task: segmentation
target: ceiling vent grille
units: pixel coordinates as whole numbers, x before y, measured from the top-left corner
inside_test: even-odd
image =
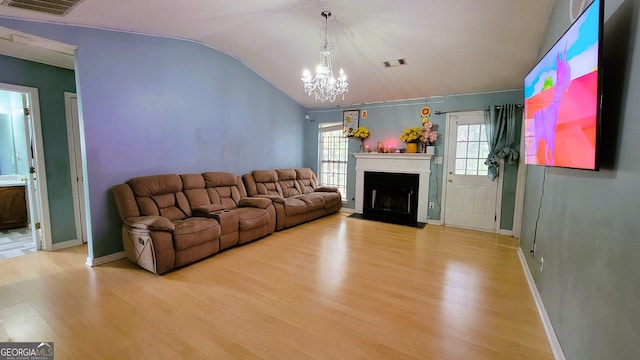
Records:
[[[8,6],[51,14],[64,16],[70,12],[73,8],[84,0],[4,0],[2,5]]]
[[[399,59],[395,59],[383,61],[383,66],[386,68],[390,68],[394,67],[403,66],[407,64],[407,62],[405,58],[401,58]]]

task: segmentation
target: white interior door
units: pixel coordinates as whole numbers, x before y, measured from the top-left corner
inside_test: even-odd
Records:
[[[469,228],[495,231],[497,218],[496,205],[497,181],[491,181],[487,176],[487,166],[483,164],[489,152],[489,148],[484,121],[484,115],[482,111],[454,113],[448,115],[447,122],[447,169],[445,199],[445,213],[444,224]]]
[[[25,177],[27,186],[30,223],[30,227],[32,231],[33,240],[38,250],[42,249],[43,244],[41,226],[42,222],[41,215],[41,205],[39,199],[39,190],[36,175],[36,164],[37,162],[36,155],[33,150],[34,146],[34,133],[32,129],[31,110],[29,94],[25,93],[21,93],[21,105],[24,115],[25,143],[28,147],[28,163],[29,167],[26,171]]]
[[[69,150],[70,168],[72,183],[72,189],[74,205],[74,217],[76,225],[76,239],[83,243],[87,243],[87,234],[85,205],[84,181],[81,151],[80,123],[79,118],[77,94],[73,93],[65,92],[65,106],[67,121],[67,133]]]
[[[30,226],[33,231],[34,241],[38,249],[51,250],[52,244],[46,181],[46,177],[42,138],[42,130],[40,121],[38,89],[34,88],[10,84],[0,83],[0,90],[6,91],[11,94],[11,112],[15,119],[21,119],[15,123],[19,129],[20,136],[15,136],[15,143],[20,143],[16,152],[16,158],[18,162],[18,173],[26,179]]]

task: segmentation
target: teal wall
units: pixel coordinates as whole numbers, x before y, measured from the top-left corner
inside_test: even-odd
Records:
[[[482,109],[489,105],[512,104],[523,104],[523,90],[510,90],[510,91],[476,94],[455,95],[412,100],[355,105],[325,109],[307,109],[310,121],[305,121],[304,134],[305,141],[304,156],[305,165],[317,171],[318,161],[318,124],[326,122],[342,122],[342,111],[348,109],[368,110],[368,119],[361,119],[359,125],[367,127],[371,132],[371,136],[367,140],[367,144],[374,148],[379,140],[402,149],[406,146],[398,139],[404,128],[421,126],[420,109],[427,104],[433,111],[465,111]],[[506,166],[504,180],[501,229],[512,230],[515,197],[515,189],[517,174],[517,165]],[[429,191],[429,202],[435,202],[435,208],[427,210],[429,219],[441,220],[441,209],[443,166],[432,161]],[[346,207],[355,209],[355,158],[350,155],[348,165],[347,202]],[[439,139],[436,145],[436,156],[444,156],[445,142],[446,114],[430,116],[430,120],[438,125]],[[360,142],[355,139],[349,139],[349,153],[359,152]]]
[[[640,30],[638,22],[640,13],[640,0],[605,0],[604,55],[604,80],[602,120],[602,159],[601,170],[597,172],[550,168],[531,166],[527,168],[521,247],[557,336],[567,359],[638,359],[640,352],[640,311],[638,306],[640,297],[640,222],[637,217],[640,212],[640,144],[637,140],[640,136],[640,101]],[[570,25],[568,12],[570,0],[558,0],[550,23],[541,55],[545,53]],[[543,271],[529,255],[537,225],[536,258],[544,257]],[[539,220],[537,214],[540,205],[541,209]]]
[[[10,57],[0,55],[0,82],[15,85],[37,88],[39,97],[45,163],[52,238],[53,244],[76,239],[76,233],[74,216],[66,126],[64,92],[76,92],[74,71]]]

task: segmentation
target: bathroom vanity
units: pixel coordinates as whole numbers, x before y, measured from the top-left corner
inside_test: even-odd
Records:
[[[6,230],[26,227],[28,224],[26,193],[26,187],[24,181],[17,180],[13,181],[4,180],[0,181],[0,230]]]

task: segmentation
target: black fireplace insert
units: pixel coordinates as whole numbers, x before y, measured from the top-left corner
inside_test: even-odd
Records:
[[[396,173],[374,172],[364,172],[364,180],[363,215],[367,218],[398,223],[415,223],[417,219],[418,200],[419,174]]]

